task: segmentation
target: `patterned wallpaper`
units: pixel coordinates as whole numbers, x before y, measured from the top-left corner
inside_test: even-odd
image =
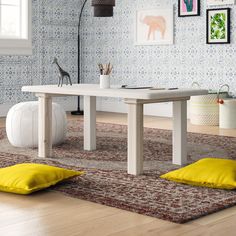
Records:
[[[205,44],[206,32],[206,9],[205,0],[201,0],[201,16],[177,18],[177,0],[117,0],[113,18],[94,18],[89,0],[86,6],[82,23],[82,81],[88,83],[98,83],[98,74],[97,63],[110,61],[115,67],[112,79],[112,84],[152,85],[184,87],[189,87],[193,81],[197,81],[205,88],[218,88],[221,83],[228,83],[233,91],[236,92],[236,29],[236,6],[231,7],[231,45],[209,45]],[[77,47],[76,49],[78,15],[82,0],[33,0],[33,55],[28,57],[24,56],[0,56],[0,104],[13,103],[34,99],[33,95],[23,94],[20,90],[23,85],[42,84],[52,84],[57,82],[57,75],[56,68],[50,64],[55,55],[72,76],[74,83],[76,79],[77,73],[76,65]],[[175,41],[174,45],[148,46],[134,46],[134,33],[135,11],[139,9],[146,9],[154,7],[174,5],[174,20],[175,30],[174,35]],[[72,98],[63,98],[68,105],[72,102]]]
[[[223,83],[228,83],[233,91],[236,92],[236,10],[236,6],[231,6],[231,44],[227,45],[206,45],[206,0],[201,0],[201,16],[191,17],[178,17],[177,0],[117,0],[113,18],[108,20],[105,18],[94,21],[92,17],[92,12],[87,8],[87,16],[84,21],[83,36],[83,77],[85,82],[98,83],[97,67],[96,66],[97,62],[106,62],[111,61],[114,65],[113,84],[157,85],[171,87],[190,87],[193,81],[197,81],[205,88],[217,89]],[[149,9],[154,7],[174,5],[174,21],[175,28],[174,35],[175,45],[145,46],[134,46],[134,31],[135,13],[137,9]]]
[[[77,33],[78,15],[81,4],[79,0],[32,0],[33,40],[33,56],[0,56],[0,104],[14,104],[18,102],[36,99],[33,95],[21,92],[21,87],[25,85],[53,84],[57,83],[57,71],[52,62],[55,55],[63,66],[63,68],[71,74],[73,82],[77,81]],[[70,98],[64,98],[64,102],[69,104],[71,100]]]

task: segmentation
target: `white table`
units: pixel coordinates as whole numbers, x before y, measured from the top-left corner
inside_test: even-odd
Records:
[[[55,85],[27,86],[22,87],[22,91],[35,93],[39,101],[39,129],[38,133],[39,137],[38,156],[44,158],[50,157],[52,153],[52,124],[52,97],[57,96],[75,96],[79,95],[84,96],[84,150],[88,150],[91,151],[96,149],[96,97],[116,97],[123,98],[125,103],[128,105],[128,174],[138,175],[143,173],[143,104],[165,102],[173,102],[173,155],[172,159],[174,164],[182,165],[186,163],[187,159],[187,102],[190,98],[190,96],[201,95],[205,95],[209,92],[207,90],[193,89],[163,90],[135,89],[122,89],[118,88],[100,89],[99,85],[89,84],[75,84],[72,86],[67,86],[59,87]]]

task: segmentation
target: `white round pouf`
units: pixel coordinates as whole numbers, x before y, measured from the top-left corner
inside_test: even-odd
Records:
[[[9,111],[7,115],[6,122],[6,131],[9,142],[14,146],[19,147],[38,147],[38,101],[33,101],[31,102],[25,102],[19,103],[13,106]],[[53,146],[62,143],[65,138],[66,134],[67,124],[66,118],[66,114],[64,110],[60,105],[56,103],[52,103],[52,140]]]

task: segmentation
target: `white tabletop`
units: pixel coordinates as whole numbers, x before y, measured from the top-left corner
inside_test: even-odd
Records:
[[[186,97],[200,95],[204,95],[208,94],[208,90],[196,89],[187,89],[165,90],[161,90],[139,89],[126,89],[118,88],[100,89],[98,84],[73,84],[72,86],[68,85],[63,85],[63,87],[59,87],[56,85],[52,85],[26,86],[22,87],[22,91],[26,92],[39,93],[47,94],[55,96],[66,95],[76,96],[79,95],[105,97],[117,97],[121,98],[142,99],[160,99],[173,98]]]

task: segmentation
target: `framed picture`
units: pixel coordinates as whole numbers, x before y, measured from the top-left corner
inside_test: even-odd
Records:
[[[200,0],[178,0],[178,16],[180,17],[195,16],[199,16],[200,14]]]
[[[135,33],[135,45],[154,45],[169,44],[173,44],[173,6],[171,7],[146,10],[139,10],[136,12]]]
[[[207,5],[210,6],[225,5],[234,5],[235,4],[235,0],[207,0]]]
[[[230,43],[230,8],[223,8],[219,9],[208,9],[207,12],[207,43],[210,44],[225,44]]]

